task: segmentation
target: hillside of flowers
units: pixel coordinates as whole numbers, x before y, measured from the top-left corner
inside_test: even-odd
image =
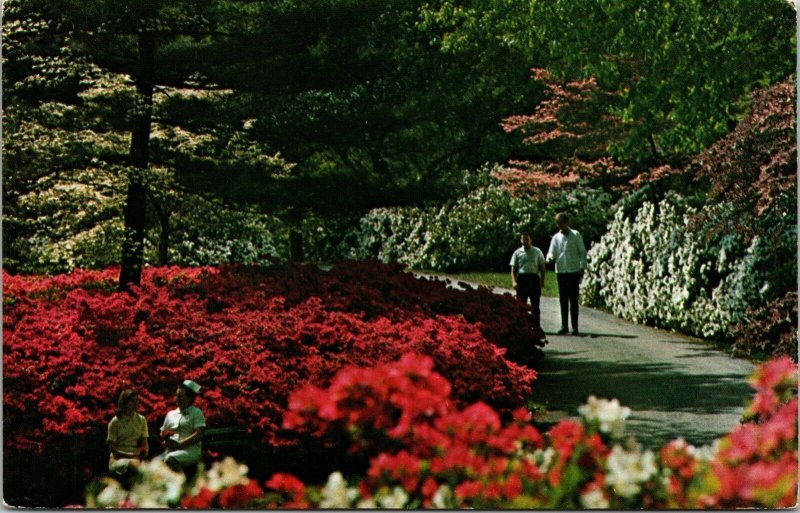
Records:
[[[492,295],[488,290],[454,291],[439,282],[418,279],[395,264],[339,263],[327,272],[313,266],[290,265],[271,268],[239,266],[192,268],[146,268],[141,286],[131,295],[115,291],[118,270],[80,271],[52,277],[4,275],[3,399],[6,501],[40,487],[39,500],[62,479],[80,480],[103,469],[105,426],[113,415],[117,394],[127,386],[140,391],[141,409],[154,433],[173,404],[175,385],[186,377],[203,384],[204,392],[199,404],[211,426],[245,426],[260,444],[287,452],[300,446],[304,430],[288,431],[281,426],[290,394],[307,385],[328,386],[335,373],[350,365],[373,366],[411,352],[429,355],[452,386],[452,401],[461,407],[481,399],[507,416],[531,395],[536,373],[530,366],[541,359],[542,337],[528,313],[514,298]]]
[[[656,451],[643,448],[625,436],[625,420],[631,411],[616,401],[591,397],[578,409],[579,419],[564,419],[543,434],[532,425],[530,413],[523,408],[515,410],[512,419],[505,420],[490,406],[480,401],[459,409],[450,399],[452,390],[450,382],[435,370],[432,358],[407,352],[399,360],[366,368],[349,367],[336,374],[328,388],[306,387],[293,392],[283,424],[287,428],[312,427],[320,436],[340,432],[349,435],[352,451],[369,454],[369,464],[362,474],[347,476],[340,472],[331,473],[324,485],[308,484],[290,474],[279,472],[262,482],[247,475],[248,467],[229,458],[216,463],[190,483],[155,460],[143,466],[138,478],[129,489],[108,478],[93,483],[88,490],[86,504],[90,507],[278,508],[359,508],[596,509],[661,508],[682,509],[791,507],[797,504],[798,469],[797,436],[797,365],[785,357],[760,365],[750,380],[756,394],[746,409],[742,424],[710,446],[694,447],[678,437]]]

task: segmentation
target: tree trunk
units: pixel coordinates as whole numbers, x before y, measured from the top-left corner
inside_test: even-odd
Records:
[[[303,238],[302,231],[298,227],[292,226],[290,229],[289,237],[290,249],[290,262],[301,262],[305,260],[303,248]]]
[[[653,135],[652,134],[648,134],[648,140],[650,147],[651,152],[653,157],[656,161],[660,158],[657,145]]]
[[[160,228],[158,247],[158,260],[159,266],[164,266],[168,265],[168,256],[170,229],[169,223],[170,219],[171,211],[163,206],[163,204],[156,198],[150,195],[151,203],[152,204],[159,222]]]
[[[136,80],[136,87],[139,101],[132,131],[129,158],[133,169],[130,174],[124,213],[124,233],[119,284],[119,290],[128,291],[131,285],[139,285],[141,279],[146,213],[146,192],[142,175],[149,162],[149,143],[151,127],[154,81],[155,51],[155,34],[143,32],[138,35],[139,56]]]

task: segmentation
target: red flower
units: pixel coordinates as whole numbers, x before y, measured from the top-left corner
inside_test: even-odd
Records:
[[[505,415],[529,397],[536,372],[509,361],[507,349],[517,347],[522,355],[541,345],[518,301],[483,291],[453,292],[442,283],[420,280],[392,265],[353,262],[337,264],[328,274],[313,267],[288,265],[265,272],[256,267],[228,266],[184,269],[173,267],[144,269],[141,284],[133,295],[116,292],[115,283],[119,270],[80,271],[53,277],[19,277],[4,273],[4,446],[11,449],[8,482],[29,482],[35,477],[32,468],[52,468],[64,450],[75,464],[98,461],[93,457],[104,449],[96,443],[113,414],[120,389],[133,386],[140,391],[141,410],[154,430],[174,403],[174,387],[180,378],[195,379],[205,387],[198,403],[210,425],[245,424],[259,442],[276,447],[297,445],[301,432],[322,434],[349,422],[367,447],[389,434],[399,441],[415,439],[418,426],[433,423],[435,418],[481,399]],[[372,368],[342,377],[339,388],[321,393],[338,371],[349,366]],[[444,449],[448,441],[428,430],[428,451]],[[65,436],[78,438],[77,453],[63,444]],[[19,465],[21,458],[37,458],[37,464]],[[395,368],[379,365],[400,359]]]
[[[381,482],[399,482],[406,491],[412,492],[416,489],[419,482],[419,475],[421,464],[420,460],[406,451],[402,451],[394,456],[382,453],[372,460],[367,474],[371,481],[376,483]]]
[[[440,485],[432,478],[428,477],[424,482],[420,490],[423,498],[423,507],[427,508],[431,506],[433,497],[438,489]]]
[[[523,492],[522,479],[516,474],[511,474],[507,479],[504,485],[502,491],[503,495],[506,499],[511,500],[521,495]]]
[[[253,500],[263,497],[264,493],[257,481],[250,479],[247,485],[235,485],[225,489],[219,494],[219,505],[225,509],[239,509],[247,507]]]
[[[721,452],[721,456],[730,461],[734,462],[746,460],[757,454],[759,449],[758,438],[758,428],[755,424],[749,423],[736,428],[727,436],[727,446]]]
[[[573,449],[583,437],[584,431],[582,424],[572,420],[564,419],[557,424],[547,432],[554,448],[562,454],[564,458],[568,458],[572,453]]]
[[[758,389],[764,389],[775,388],[782,385],[791,385],[797,383],[797,365],[787,355],[779,358],[767,361],[759,366],[751,379],[751,383]]]
[[[471,481],[465,481],[455,487],[454,492],[455,497],[459,499],[466,500],[474,499],[476,497],[481,493],[483,486],[479,481],[469,480]]]
[[[206,487],[203,487],[196,496],[186,495],[181,502],[181,507],[188,509],[211,509],[217,494]]]
[[[302,481],[289,474],[281,473],[275,473],[265,484],[266,488],[279,492],[285,496],[285,501],[281,506],[289,509],[296,508],[307,508],[308,505],[305,499],[305,486]]]

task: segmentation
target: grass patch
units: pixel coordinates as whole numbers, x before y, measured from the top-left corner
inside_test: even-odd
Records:
[[[442,276],[453,279],[492,287],[496,287],[508,289],[512,288],[510,273],[487,272],[448,273],[425,271],[421,271],[427,274]],[[558,290],[556,276],[554,272],[547,272],[545,276],[545,286],[542,292],[542,296],[553,297],[558,297]]]

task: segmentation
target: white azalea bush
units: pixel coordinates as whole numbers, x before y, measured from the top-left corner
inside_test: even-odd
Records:
[[[267,263],[273,260],[282,260],[288,252],[288,230],[279,220],[271,216],[225,209],[214,203],[197,198],[188,201],[184,201],[172,220],[173,234],[169,246],[169,262],[174,265],[189,266],[215,265],[228,262],[247,263]],[[157,242],[154,235],[153,245]]]
[[[307,223],[308,244],[307,253],[320,260],[343,258],[358,259],[378,259],[384,262],[397,262],[416,269],[447,270],[465,270],[499,268],[506,269],[509,254],[518,244],[518,231],[527,230],[533,231],[534,243],[546,251],[550,236],[556,231],[554,214],[563,210],[572,214],[574,224],[588,241],[599,239],[610,217],[613,198],[607,191],[580,186],[571,186],[536,197],[511,194],[500,182],[490,177],[462,198],[438,206],[420,207],[398,207],[373,209],[360,218],[331,220],[315,219]],[[482,173],[492,173],[488,167]]]
[[[697,211],[682,196],[672,193],[658,203],[645,201],[633,217],[626,216],[622,207],[618,209],[604,237],[589,250],[589,266],[582,288],[582,299],[587,304],[604,308],[628,320],[670,328],[705,337],[725,337],[732,324],[737,322],[749,307],[767,302],[784,284],[775,282],[775,276],[769,270],[776,254],[792,259],[795,252],[796,230],[785,230],[783,238],[766,240],[758,235],[745,245],[742,236],[735,233],[715,234],[702,226],[694,226],[692,220]],[[723,217],[727,206],[723,204],[715,207]]]
[[[25,237],[16,237],[12,242],[17,253],[26,255],[26,259],[12,262],[14,269],[21,272],[42,273],[62,272],[76,268],[101,268],[117,264],[120,258],[123,233],[122,211],[124,202],[125,176],[123,172],[113,173],[97,168],[78,172],[70,180],[54,180],[52,185],[19,196],[15,209],[6,219]],[[288,232],[285,226],[274,217],[255,213],[225,209],[217,202],[186,194],[176,194],[166,200],[171,210],[168,223],[168,263],[185,266],[214,265],[227,262],[262,263],[281,258],[288,253]],[[159,264],[158,247],[161,235],[161,227],[152,213],[145,241],[145,263]]]

